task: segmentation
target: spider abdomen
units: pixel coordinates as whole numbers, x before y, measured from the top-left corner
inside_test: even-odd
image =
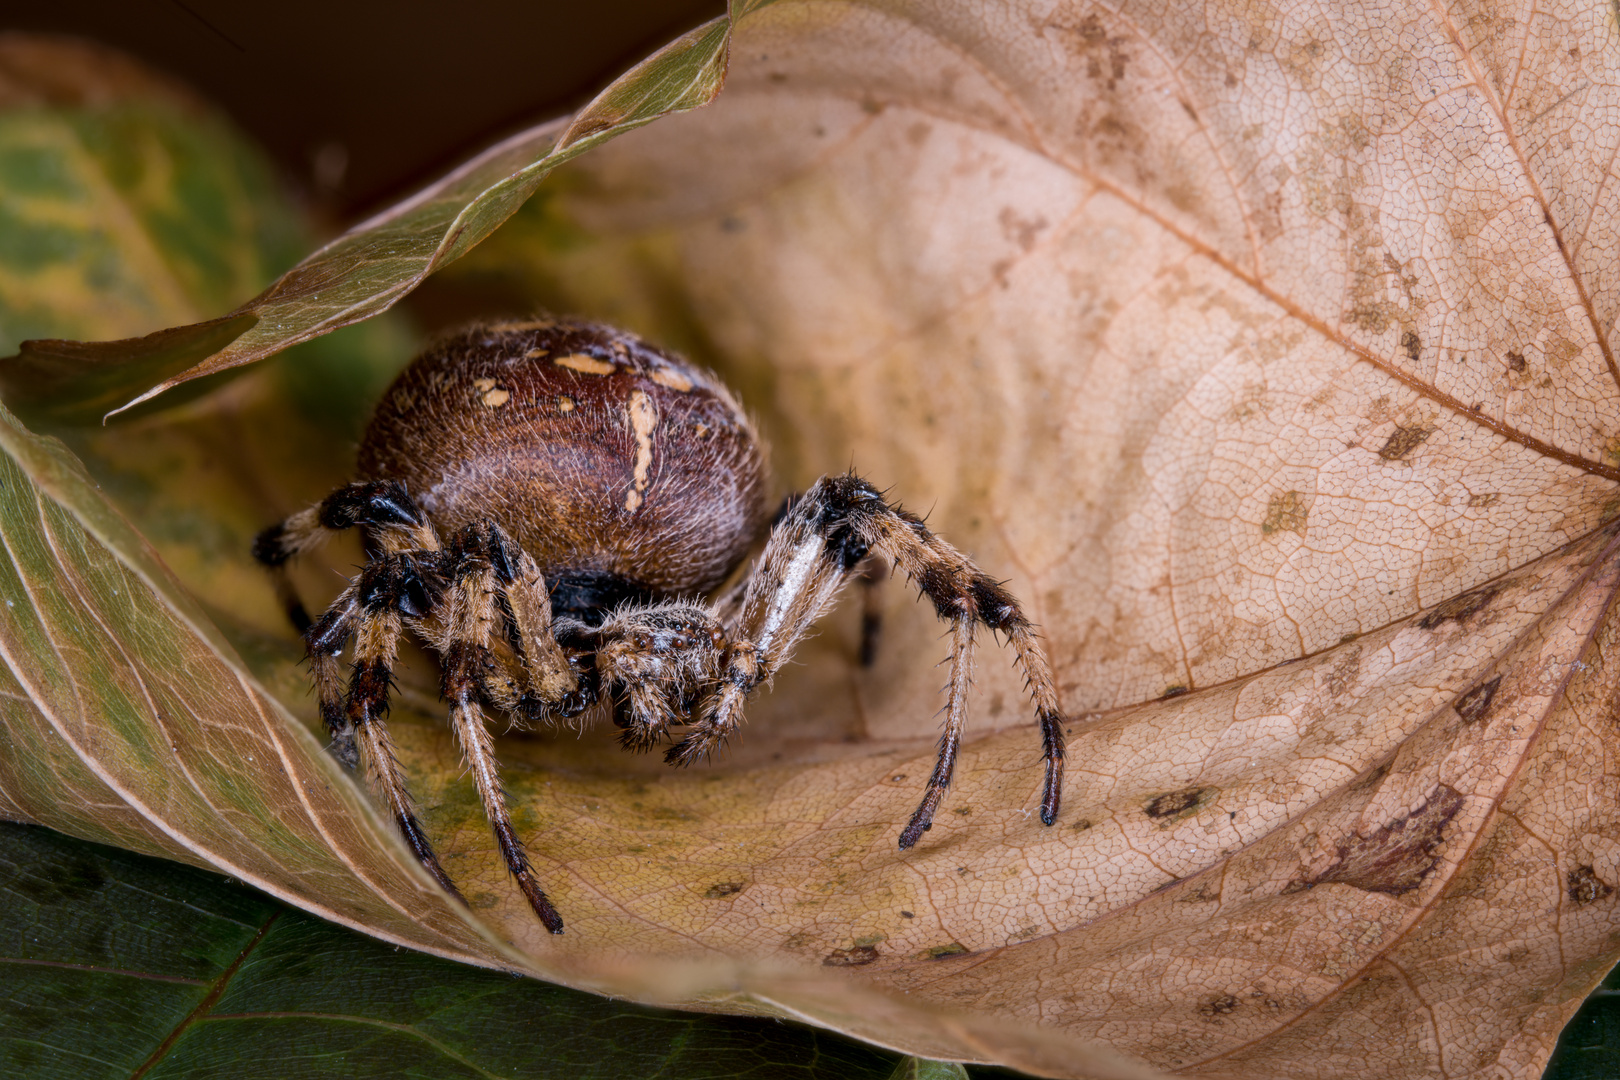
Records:
[[[623,331],[584,322],[540,319],[471,329],[437,343],[405,369],[384,395],[364,435],[357,462],[360,479],[401,481],[443,534],[484,521],[495,521],[531,555],[549,580],[580,597],[553,596],[564,608],[595,606],[595,599],[625,594],[679,595],[711,591],[739,564],[764,520],[763,451],[746,416],[722,384],[710,374]]]

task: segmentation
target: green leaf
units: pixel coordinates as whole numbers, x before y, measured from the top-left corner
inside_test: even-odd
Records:
[[[142,1077],[288,1080],[325,1077],[459,1077],[610,1078],[639,1076],[800,1080],[963,1076],[960,1066],[906,1061],[896,1073],[896,1055],[801,1025],[645,1008],[393,948],[303,914],[213,875],[85,842],[37,828],[0,823],[0,965],[6,990],[0,997],[0,1074],[42,1080]]]
[[[0,367],[0,389],[9,401],[48,408],[52,418],[82,421],[105,410],[109,401],[125,402],[114,413],[187,381],[241,366],[386,310],[437,269],[461,257],[513,214],[555,167],[612,138],[668,114],[693,109],[711,101],[724,83],[732,20],[722,17],[683,35],[625,73],[575,115],[535,127],[492,147],[436,182],[311,254],[254,298],[226,315],[138,338],[96,342],[30,341]]]
[[[959,1063],[924,1059],[915,1057],[908,1057],[899,1062],[889,1080],[967,1080],[970,1075],[966,1068]]]
[[[1615,968],[1589,996],[1561,1033],[1557,1046],[1543,1074],[1543,1080],[1608,1080],[1620,1074],[1620,968]]]

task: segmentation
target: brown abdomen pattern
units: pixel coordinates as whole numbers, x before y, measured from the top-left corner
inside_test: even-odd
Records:
[[[414,360],[385,393],[362,440],[358,462],[359,478],[401,480],[444,535],[492,516],[550,575],[572,570],[611,573],[663,594],[691,594],[715,588],[742,559],[764,521],[764,463],[761,445],[740,407],[716,377],[623,331],[582,321],[539,319],[471,328],[441,341]]]

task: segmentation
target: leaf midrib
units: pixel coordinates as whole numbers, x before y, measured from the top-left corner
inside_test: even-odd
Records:
[[[172,1028],[148,1057],[130,1076],[130,1080],[139,1080],[150,1072],[166,1055],[188,1028],[208,1013],[223,994],[245,961],[263,940],[271,928],[280,917],[282,911],[278,910],[270,915],[228,966],[209,986],[208,990],[194,1008]]]
[[[951,40],[900,12],[863,5],[873,14],[907,23],[925,34],[973,68],[997,92],[1029,137],[1031,150],[1098,190],[1109,194],[1213,264],[1325,340],[1341,348],[1460,418],[1486,429],[1537,454],[1592,475],[1620,483],[1620,467],[1606,465],[1554,445],[1517,428],[1487,416],[1349,338],[1264,281],[1258,271],[1250,273],[1208,243],[1156,211],[1151,205],[1128,189],[1057,151],[1042,137],[1040,125],[1024,109],[1018,95],[983,62]],[[1521,167],[1523,176],[1563,259],[1616,386],[1620,389],[1620,370],[1585,289],[1541,190],[1528,167],[1512,129],[1470,62],[1475,77],[1469,85],[1487,103]],[[963,117],[910,100],[905,107],[955,123],[967,123]],[[1452,43],[1469,62],[1473,57],[1453,34]],[[1248,207],[1235,187],[1230,190],[1237,205],[1246,212]],[[1149,45],[1152,39],[1139,32],[1137,40]],[[1243,213],[1246,228],[1250,215]],[[1449,29],[1449,20],[1440,20]]]

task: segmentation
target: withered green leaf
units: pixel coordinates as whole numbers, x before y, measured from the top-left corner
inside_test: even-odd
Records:
[[[258,295],[226,315],[140,337],[98,342],[43,340],[25,342],[18,355],[0,363],[0,390],[13,405],[54,420],[82,422],[135,405],[179,384],[246,364],[387,310],[435,270],[461,257],[522,205],[555,167],[618,135],[667,114],[695,108],[711,100],[724,82],[731,28],[730,19],[722,17],[683,35],[622,75],[577,114],[527,130],[487,150],[408,199],[345,233],[289,270]]]

